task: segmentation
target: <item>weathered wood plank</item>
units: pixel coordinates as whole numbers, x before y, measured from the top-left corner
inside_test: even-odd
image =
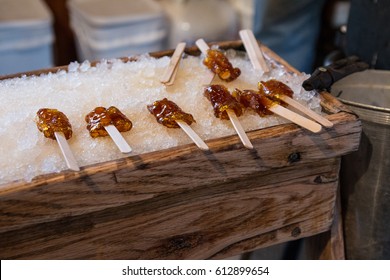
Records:
[[[1,247],[0,258],[6,258],[128,258],[132,259],[145,258],[207,258],[232,254],[238,252],[235,247],[250,242],[251,248],[271,245],[274,242],[281,242],[302,236],[307,236],[327,230],[330,226],[338,177],[338,159],[331,158],[315,163],[303,163],[287,168],[277,168],[268,173],[268,177],[260,174],[244,181],[239,180],[162,194],[141,202],[129,202],[123,205],[79,215],[64,217],[51,221],[42,221],[0,234]],[[290,224],[300,228],[300,233],[291,236],[286,229]],[[266,236],[271,236],[279,232],[278,239],[263,241]],[[312,174],[299,174],[299,169],[310,170]]]
[[[340,190],[338,189],[333,220],[330,230],[320,234],[309,237],[306,241],[307,243],[307,254],[308,258],[314,259],[333,260],[345,260],[345,250],[343,232],[343,226],[341,206],[340,195]]]

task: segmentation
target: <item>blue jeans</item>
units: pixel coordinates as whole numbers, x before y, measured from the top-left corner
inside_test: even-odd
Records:
[[[302,72],[311,73],[313,70],[313,66],[316,54],[316,47],[321,24],[321,20],[322,10],[325,0],[298,0],[294,1],[288,0],[254,0],[255,10],[253,30],[256,38],[261,42],[270,48],[294,67]]]

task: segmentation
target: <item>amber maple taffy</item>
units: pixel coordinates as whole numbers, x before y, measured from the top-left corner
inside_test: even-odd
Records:
[[[57,141],[66,163],[68,168],[74,171],[80,171],[80,169],[75,158],[67,141],[72,135],[72,130],[71,125],[68,119],[65,114],[61,112],[56,109],[43,108],[37,111],[36,123],[39,130],[43,133],[46,138],[49,138]]]
[[[260,104],[268,110],[282,117],[315,133],[320,132],[322,127],[317,123],[310,120],[298,114],[287,109],[280,105],[276,102],[270,99],[263,93],[259,91],[257,92],[253,90],[248,90],[244,92],[249,93],[253,95],[253,98]],[[236,89],[233,95],[239,95],[243,92],[237,89]],[[245,107],[249,107],[241,102],[240,102]],[[255,105],[254,101],[252,101],[253,105]],[[256,108],[251,108],[254,109],[256,112]]]
[[[332,122],[311,110],[295,100],[291,98],[293,94],[293,92],[288,86],[281,82],[276,80],[270,80],[265,82],[259,82],[259,88],[262,87],[267,90],[267,94],[276,99],[284,102],[290,105],[306,115],[307,116],[316,121],[322,125],[328,128],[334,127]],[[291,91],[291,97],[287,94],[282,91],[286,90]]]
[[[249,149],[253,149],[253,146],[245,132],[238,118],[235,110],[241,111],[241,105],[233,98],[228,90],[225,86],[219,85],[211,85],[206,87],[204,93],[211,103],[214,109],[214,115],[219,118],[228,119],[230,120],[240,139],[244,146]],[[227,116],[222,113],[226,112]],[[241,115],[242,111],[238,113]]]
[[[234,111],[228,109],[226,111],[232,124],[236,131],[241,141],[245,147],[249,149],[253,149],[253,146],[245,132],[239,120]],[[204,55],[207,55],[207,50],[208,52],[209,47],[206,42],[202,39],[198,39],[196,42],[197,46]],[[211,78],[207,84],[211,83],[214,77],[214,74],[212,78]]]
[[[132,127],[132,123],[120,110],[113,106],[112,106],[107,109],[103,107],[97,107],[86,116],[85,119],[88,124],[87,128],[90,132],[91,137],[97,137],[106,136],[105,131],[108,134],[122,153],[128,153],[132,152],[132,149],[122,135],[118,129],[114,124],[109,113],[111,110],[116,114],[117,118],[121,118],[121,121],[127,123],[127,128],[122,130],[122,132],[129,131]],[[101,123],[103,115],[107,123]]]
[[[203,40],[205,39],[198,39],[195,43],[201,52],[206,56],[207,56],[207,52],[209,48],[209,47],[205,41]],[[211,84],[215,76],[215,73],[208,71],[205,77],[205,81],[204,81],[203,85],[207,85]]]
[[[166,98],[153,102],[153,104],[147,106],[149,112],[155,116],[157,121],[161,124],[169,128],[175,128],[180,127],[187,135],[200,149],[205,151],[210,150],[208,146],[190,126],[190,124],[195,121],[192,115],[184,112],[177,104],[171,101]]]
[[[265,73],[269,72],[269,69],[267,65],[262,52],[252,31],[252,30],[247,29],[239,31],[239,34],[242,40],[247,53],[250,60],[254,69],[263,71]]]
[[[161,80],[162,83],[168,86],[173,85],[179,66],[180,61],[186,45],[186,43],[182,42],[177,45],[173,54],[170,60],[170,62]]]
[[[205,56],[203,61],[203,65],[205,65],[210,71],[218,76],[222,80],[226,82],[230,82],[235,80],[241,75],[241,71],[238,67],[234,67],[226,56],[223,52],[217,49],[210,49],[204,41],[201,39],[197,41],[200,48],[204,49]]]
[[[242,40],[247,53],[250,60],[254,69],[263,71],[265,73],[270,71],[265,61],[263,54],[253,33],[252,30],[246,29],[240,31],[239,34]],[[306,115],[319,123],[324,126],[330,128],[334,124],[325,118],[306,107],[301,104],[290,97],[282,93],[280,93],[275,97],[295,108]]]

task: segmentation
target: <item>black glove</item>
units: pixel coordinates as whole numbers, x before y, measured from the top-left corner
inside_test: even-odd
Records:
[[[362,71],[369,68],[368,64],[362,61],[356,56],[351,56],[344,59],[339,60],[325,67],[318,67],[313,73],[310,78],[304,81],[302,85],[304,89],[308,91],[316,89],[317,90],[327,90],[329,91],[332,84],[337,81],[352,73]]]

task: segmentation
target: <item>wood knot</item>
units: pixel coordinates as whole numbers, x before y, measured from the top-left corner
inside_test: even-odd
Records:
[[[194,233],[190,234],[188,234],[175,236],[170,238],[166,241],[165,246],[164,246],[167,253],[173,253],[175,252],[193,248],[199,245],[202,239],[202,236],[198,234]]]
[[[319,175],[314,178],[314,183],[319,184],[325,184],[330,182],[334,182],[338,179],[333,176],[325,176]]]
[[[300,227],[296,227],[292,230],[291,235],[291,236],[296,237],[297,237],[301,234],[301,230]]]
[[[184,237],[177,237],[175,238],[170,240],[170,246],[174,248],[175,249],[191,248],[193,245],[191,240]]]
[[[322,176],[318,175],[320,176],[316,176],[314,180],[315,183],[319,184],[323,183]]]
[[[288,158],[288,162],[291,163],[297,162],[300,161],[301,157],[300,153],[299,152],[296,152],[289,154]]]

